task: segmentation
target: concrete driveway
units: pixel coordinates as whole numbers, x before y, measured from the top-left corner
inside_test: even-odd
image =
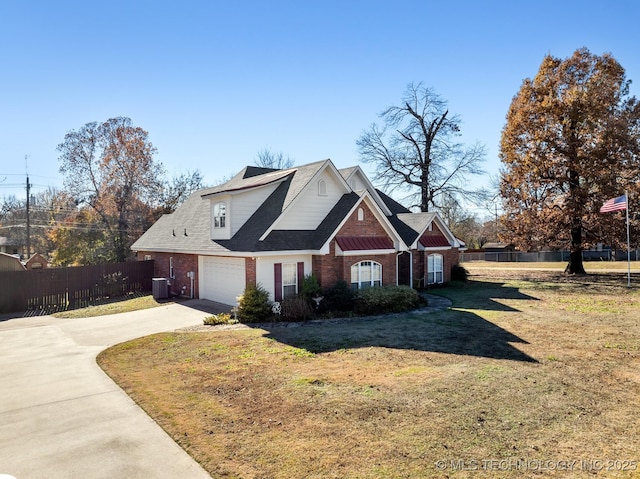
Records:
[[[141,336],[202,323],[207,314],[199,309],[203,303],[194,300],[181,304],[171,304],[152,309],[116,315],[82,319],[57,319],[50,317],[18,318],[0,321],[0,475],[8,474],[20,479],[53,478],[206,478],[211,477],[125,394],[96,364],[95,359],[99,352],[112,345]]]

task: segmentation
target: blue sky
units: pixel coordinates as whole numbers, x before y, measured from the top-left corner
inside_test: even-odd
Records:
[[[198,168],[211,185],[254,162],[257,153],[266,147],[293,157],[298,165],[330,157],[339,168],[359,163],[355,141],[386,107],[399,103],[408,82],[423,82],[448,101],[450,111],[462,118],[462,141],[469,144],[479,141],[487,147],[486,179],[499,173],[498,146],[508,107],[524,78],[535,76],[545,53],[564,58],[582,46],[597,54],[611,52],[627,71],[627,78],[640,82],[640,38],[635,24],[640,16],[640,2],[629,0],[615,2],[577,1],[348,1],[151,1],[0,1],[0,195],[24,196],[25,155],[29,155],[28,169],[35,191],[62,184],[56,147],[68,131],[78,129],[86,123],[125,115],[135,124],[147,130],[169,175]],[[637,84],[632,84],[631,93],[640,97]]]

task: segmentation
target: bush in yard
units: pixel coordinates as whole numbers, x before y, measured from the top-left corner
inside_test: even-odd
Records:
[[[123,276],[122,272],[116,272],[104,274],[97,284],[97,286],[102,293],[102,296],[108,298],[115,298],[124,295],[126,290],[126,283],[129,277]]]
[[[462,266],[458,264],[452,266],[451,271],[451,279],[452,281],[456,281],[467,282],[469,274],[469,272]]]
[[[357,294],[355,304],[355,309],[358,314],[367,315],[400,312],[409,310],[418,307],[420,303],[420,296],[416,291],[407,286],[383,286],[360,289]]]
[[[230,324],[234,324],[239,322],[233,318],[229,313],[221,313],[219,314],[215,314],[211,316],[205,317],[203,320],[204,325],[213,325]]]
[[[240,320],[245,323],[262,322],[270,319],[272,312],[272,304],[269,298],[269,294],[267,290],[259,284],[257,285],[249,284],[242,295],[238,299],[237,315]]]
[[[355,295],[349,284],[344,281],[338,281],[335,285],[322,291],[323,299],[320,304],[320,310],[323,312],[331,311],[344,312],[353,311]]]
[[[311,303],[312,299],[316,297],[321,296],[321,288],[319,283],[315,275],[311,274],[304,277],[302,284],[300,293],[302,297]]]
[[[313,315],[314,311],[310,303],[307,299],[300,295],[301,296],[292,297],[284,299],[281,304],[281,318],[285,321],[302,321],[310,319]]]

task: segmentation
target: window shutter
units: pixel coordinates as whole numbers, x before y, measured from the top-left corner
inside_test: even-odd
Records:
[[[282,263],[274,263],[274,300],[278,302],[282,301]]]
[[[304,278],[304,262],[298,262],[297,265],[297,292],[300,294],[302,290],[302,285]]]

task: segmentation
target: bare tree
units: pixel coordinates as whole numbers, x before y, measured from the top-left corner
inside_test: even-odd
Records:
[[[157,201],[158,205],[154,212],[154,218],[157,219],[163,214],[168,214],[174,212],[180,204],[184,202],[194,191],[203,188],[202,182],[203,178],[199,170],[192,171],[194,172],[189,171],[182,173],[163,183],[163,186]]]
[[[460,134],[460,118],[450,114],[445,101],[431,89],[411,83],[407,88],[401,106],[390,106],[380,114],[383,125],[372,124],[357,141],[361,162],[374,164],[376,168],[373,180],[389,193],[397,190],[408,192],[407,199],[412,202],[412,207],[419,207],[420,211],[429,211],[430,207],[440,208],[450,196],[466,200],[478,200],[485,195],[481,189],[469,188],[468,177],[483,174],[482,164],[485,158],[485,147],[477,143],[467,148],[457,141]]]
[[[255,160],[256,166],[275,169],[286,169],[290,168],[294,165],[294,161],[290,156],[286,156],[281,152],[275,153],[266,147],[259,151]]]

